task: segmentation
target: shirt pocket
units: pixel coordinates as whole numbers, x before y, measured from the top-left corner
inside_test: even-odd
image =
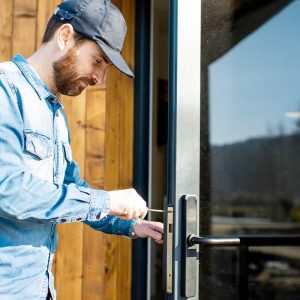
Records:
[[[31,154],[36,158],[43,159],[47,158],[53,155],[53,150],[52,146],[51,139],[47,136],[38,132],[33,131],[29,129],[25,129],[27,130],[24,130],[25,140],[25,150]]]
[[[72,151],[70,146],[69,143],[62,142],[62,146],[64,154],[65,160],[68,162],[66,163],[71,163],[72,161]]]

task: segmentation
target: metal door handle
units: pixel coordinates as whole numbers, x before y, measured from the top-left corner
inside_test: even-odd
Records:
[[[157,209],[148,208],[148,212],[164,213],[168,211]]]
[[[248,235],[236,237],[230,237],[226,238],[220,237],[199,237],[194,234],[189,234],[187,238],[187,247],[191,247],[197,244],[201,245],[214,246],[240,246],[238,247],[245,246],[247,247],[252,246],[300,246],[300,235]]]
[[[203,245],[223,246],[236,246],[240,244],[240,238],[236,237],[229,238],[225,238],[207,237],[199,237],[193,234],[192,234],[187,237],[187,242],[189,246],[190,247],[196,244]]]
[[[196,244],[204,246],[237,246],[239,249],[239,299],[248,299],[248,282],[249,274],[248,270],[249,256],[249,247],[254,246],[300,246],[300,235],[248,235],[244,236],[223,238],[224,237],[199,237],[192,233],[187,236],[186,244],[186,248],[190,249],[194,247]]]

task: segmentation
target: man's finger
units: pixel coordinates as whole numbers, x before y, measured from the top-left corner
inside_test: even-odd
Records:
[[[162,234],[160,232],[156,231],[151,231],[149,235],[152,239],[157,240],[162,240]]]
[[[142,219],[144,219],[148,212],[148,208],[146,206],[145,209],[141,212],[140,217]]]
[[[163,240],[162,239],[160,240],[154,240],[155,242],[156,243],[160,245],[161,245],[163,244]]]
[[[164,232],[163,224],[159,223],[155,224],[148,224],[151,226],[152,230],[159,232],[163,234]]]

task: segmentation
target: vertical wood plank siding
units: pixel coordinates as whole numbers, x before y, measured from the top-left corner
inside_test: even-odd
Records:
[[[12,48],[13,54],[21,53],[25,56],[29,56],[30,54],[34,52],[36,44],[36,32],[37,10],[37,0],[14,0],[13,13],[13,39]]]
[[[0,6],[0,42],[1,40],[0,47],[0,61],[10,60],[12,53],[12,39],[13,21],[12,23],[13,17],[13,0],[6,0],[8,1],[3,1]]]
[[[88,92],[87,111],[86,134],[86,167],[85,165],[86,180],[90,183],[92,187],[103,189],[104,185],[105,138],[106,102],[106,86],[101,86],[101,88],[90,88]],[[86,226],[84,227],[84,259],[83,272],[83,299],[102,299],[104,282],[103,277],[104,272],[103,255],[103,234],[94,231]]]
[[[133,81],[112,68],[107,75],[108,82],[98,87],[89,88],[77,98],[61,97],[69,122],[73,157],[79,164],[83,178],[93,187],[103,189],[127,188],[132,185],[133,117]],[[59,239],[58,248],[53,269],[58,296],[58,300],[129,300],[131,296],[130,290],[131,282],[131,243],[129,239],[107,235],[94,231],[80,223],[58,226]],[[30,56],[40,45],[47,22],[54,10],[61,0],[5,0],[0,6],[0,61],[9,60],[13,55],[20,53],[26,57]],[[123,50],[123,54],[130,67],[134,70],[134,58],[135,0],[114,0],[113,3],[117,5],[123,13],[127,22],[128,30]]]
[[[132,78],[131,79],[122,75],[120,83],[121,100],[120,111],[120,158],[119,179],[120,181],[119,188],[127,188],[132,186],[133,170],[133,121],[134,86]],[[126,279],[131,277],[131,268],[124,268],[121,262],[131,262],[131,252],[131,241],[124,239],[119,239],[119,247],[118,251],[119,261],[117,269],[118,285],[119,291],[117,295],[117,300],[130,300],[131,281]],[[127,46],[124,48],[123,55],[132,70],[134,69],[134,60],[135,56],[134,50],[135,30],[133,21],[128,25]],[[131,20],[135,20],[135,1],[130,0],[122,1],[122,11],[126,20]]]

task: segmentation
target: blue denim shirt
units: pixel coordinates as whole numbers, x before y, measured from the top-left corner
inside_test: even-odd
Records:
[[[57,97],[51,93],[33,69],[21,55],[17,55],[11,62],[0,63],[0,299],[11,300],[25,299],[30,300],[45,299],[49,288],[55,300],[55,294],[53,276],[51,272],[51,267],[57,243],[56,224],[60,223],[83,222],[97,230],[109,233],[130,236],[134,221],[126,221],[107,214],[110,206],[108,192],[89,188],[88,184],[81,179],[77,163],[73,160],[70,146],[68,129],[62,105]]]

